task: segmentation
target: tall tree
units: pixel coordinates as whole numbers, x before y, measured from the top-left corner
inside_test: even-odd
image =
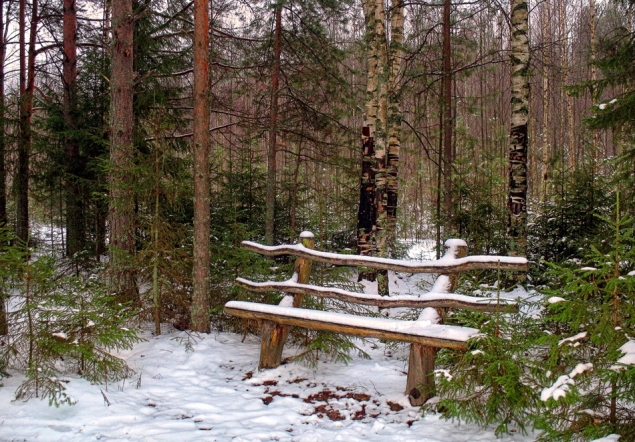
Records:
[[[209,11],[208,0],[194,0],[194,72],[193,105],[194,185],[194,252],[193,275],[193,295],[191,311],[191,330],[208,333],[210,329],[209,313],[210,265],[210,185],[209,162],[209,121],[210,115],[209,94],[210,90],[209,39]]]
[[[508,212],[507,231],[509,243],[509,253],[513,256],[526,256],[527,246],[527,167],[530,78],[530,51],[528,33],[528,19],[529,13],[527,0],[511,0],[511,126],[509,142],[509,165]]]
[[[398,174],[401,122],[399,82],[402,73],[403,53],[403,1],[397,0],[392,1],[390,12],[391,36],[389,41],[386,25],[386,14],[383,0],[364,0],[367,83],[363,135],[362,175],[360,185],[360,200],[358,214],[358,253],[388,257],[392,251],[392,243],[395,239],[398,186]],[[360,273],[360,277],[377,278],[379,294],[388,295],[388,275],[386,271]]]
[[[452,84],[453,82],[452,74],[451,17],[451,0],[444,0],[443,9],[443,57],[442,96],[442,116],[441,125],[443,137],[442,145],[443,167],[444,209],[446,220],[452,215],[452,174],[453,152],[453,133],[454,129],[453,116]]]
[[[6,104],[5,95],[5,66],[7,51],[7,38],[10,20],[10,10],[11,2],[7,4],[6,23],[5,20],[5,4],[4,0],[0,0],[0,226],[6,225],[7,221],[6,181],[6,177],[5,156],[6,152],[5,129],[5,108]]]
[[[19,11],[19,30],[20,78],[19,132],[18,155],[18,169],[15,177],[17,222],[16,227],[16,236],[26,244],[29,239],[29,160],[31,148],[31,124],[33,109],[33,94],[35,86],[35,66],[36,52],[35,43],[39,21],[38,8],[38,0],[33,0],[31,7],[31,16],[29,34],[28,55],[26,51],[26,0],[20,0]]]
[[[273,246],[274,242],[275,207],[276,201],[277,144],[278,124],[279,90],[279,85],[281,66],[282,12],[282,2],[278,0],[275,5],[275,12],[274,52],[273,67],[271,77],[270,121],[269,136],[269,142],[267,154],[267,183],[265,229],[265,243]]]
[[[134,18],[132,0],[112,0],[112,50],[110,83],[111,89],[111,104],[110,127],[111,132],[110,161],[110,206],[109,210],[110,228],[110,247],[111,285],[119,300],[123,302],[134,302],[137,294],[135,275],[131,260],[135,252],[134,176],[133,169],[135,157],[133,138],[134,117],[133,112],[133,88],[134,84],[133,53]]]
[[[65,135],[66,176],[66,227],[67,235],[66,244],[68,256],[73,256],[84,248],[84,225],[82,205],[82,189],[78,182],[79,168],[79,145],[76,140],[77,102],[77,19],[76,0],[64,0],[63,9],[63,75],[64,91],[63,112]]]
[[[386,189],[387,199],[387,222],[386,226],[387,232],[388,255],[392,256],[396,239],[396,227],[399,185],[398,174],[399,168],[401,141],[401,129],[403,117],[401,109],[401,82],[403,74],[403,63],[404,51],[403,47],[404,37],[404,0],[391,0],[390,19],[390,40],[388,48],[388,54],[390,66],[389,77],[387,129],[388,144],[387,159],[387,184]]]

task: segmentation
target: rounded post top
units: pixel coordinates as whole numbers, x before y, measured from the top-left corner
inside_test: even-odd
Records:
[[[313,238],[315,237],[313,233],[309,231],[304,231],[299,234],[299,238]]]
[[[460,239],[447,239],[444,244],[445,248],[445,252],[444,256],[454,258],[462,258],[467,256],[467,248],[468,250],[467,244],[464,240]]]
[[[444,244],[445,248],[450,248],[467,247],[467,243],[463,240],[462,239],[450,238],[452,239],[447,239]]]

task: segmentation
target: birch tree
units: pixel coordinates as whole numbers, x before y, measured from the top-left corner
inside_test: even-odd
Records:
[[[509,191],[507,204],[508,210],[507,232],[509,241],[509,253],[513,256],[525,256],[527,247],[527,163],[528,141],[529,98],[530,86],[529,82],[530,52],[528,34],[528,0],[511,0],[511,7],[511,126],[509,142]]]
[[[399,83],[402,75],[403,53],[403,0],[392,0],[390,12],[390,41],[386,27],[386,13],[383,0],[362,0],[365,22],[367,82],[363,135],[362,175],[360,185],[360,202],[358,214],[358,253],[366,255],[389,257],[395,237],[397,200],[398,196],[398,170],[400,150],[400,135],[401,123]],[[378,293],[388,295],[388,277],[385,271],[376,272],[378,283]],[[372,280],[375,273],[367,273],[362,275]]]

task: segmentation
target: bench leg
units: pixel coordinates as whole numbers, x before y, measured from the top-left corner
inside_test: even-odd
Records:
[[[407,381],[405,393],[408,395],[411,405],[416,406],[421,406],[428,399],[433,396],[435,391],[434,376],[435,357],[436,349],[432,347],[411,343],[409,360]]]
[[[281,364],[282,352],[288,333],[288,327],[286,326],[269,321],[262,321],[262,336],[260,358],[258,370],[276,368]]]

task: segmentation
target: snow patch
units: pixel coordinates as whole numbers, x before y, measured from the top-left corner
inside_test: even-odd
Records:
[[[587,332],[581,332],[571,337],[563,339],[558,342],[558,346],[560,346],[568,342],[575,342],[580,340],[586,338],[587,334]]]

